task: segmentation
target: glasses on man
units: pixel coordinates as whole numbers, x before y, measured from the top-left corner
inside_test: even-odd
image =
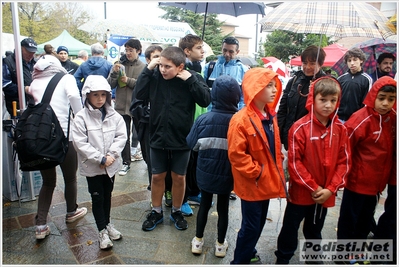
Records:
[[[223,42],[223,43],[232,44],[239,45],[239,42],[236,38],[228,37],[224,39]]]

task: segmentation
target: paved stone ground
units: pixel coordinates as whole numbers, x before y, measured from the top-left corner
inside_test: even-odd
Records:
[[[141,227],[146,215],[150,210],[150,192],[146,190],[148,184],[146,166],[143,160],[131,163],[131,171],[125,176],[117,176],[112,200],[111,219],[115,226],[123,235],[123,239],[114,243],[114,247],[110,250],[100,250],[97,238],[98,234],[91,208],[91,200],[87,188],[87,183],[85,177],[78,177],[78,204],[88,208],[88,214],[79,221],[66,225],[65,220],[65,211],[66,207],[63,195],[63,184],[62,177],[59,172],[57,184],[48,218],[48,223],[51,229],[51,234],[40,242],[35,239],[34,217],[36,213],[37,200],[22,203],[20,208],[18,202],[10,202],[3,198],[3,220],[2,265],[17,265],[28,264],[33,265],[118,264],[129,265],[133,264],[148,265],[168,264],[177,265],[191,265],[208,264],[213,265],[228,264],[232,260],[237,234],[241,223],[240,200],[230,201],[229,227],[227,237],[229,244],[228,252],[226,258],[218,258],[214,256],[214,244],[217,237],[216,227],[217,215],[215,205],[211,208],[204,236],[205,245],[203,254],[199,256],[192,255],[190,242],[195,235],[196,215],[198,211],[198,206],[192,206],[195,215],[186,218],[190,227],[184,231],[177,231],[169,218],[170,208],[164,207],[164,222],[150,232],[141,231]],[[273,199],[270,204],[267,222],[257,245],[257,249],[263,264],[273,264],[275,260],[274,252],[276,248],[276,240],[281,227],[286,201]],[[323,238],[336,238],[336,226],[342,192],[339,192],[336,202],[337,206],[329,209],[323,232]],[[290,264],[303,264],[299,259],[298,249]],[[377,219],[382,211],[384,198],[382,197],[376,213]],[[303,238],[300,230],[298,238]]]

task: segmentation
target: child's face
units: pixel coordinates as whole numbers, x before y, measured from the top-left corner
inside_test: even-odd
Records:
[[[392,108],[396,100],[396,93],[394,92],[386,92],[380,91],[377,95],[375,102],[374,108],[379,114],[383,115],[389,112]]]
[[[92,106],[93,108],[98,109],[102,107],[105,104],[108,92],[104,91],[106,90],[101,90],[99,91],[93,91],[87,94],[87,98],[89,102]]]
[[[262,90],[255,96],[256,100],[262,103],[266,103],[265,104],[273,102],[276,96],[277,91],[275,78],[274,80],[273,78],[266,87]]]
[[[161,53],[161,51],[157,50],[155,50],[155,51],[151,53],[150,58],[151,59],[146,58],[147,63],[149,63],[155,58],[159,58]]]
[[[166,58],[161,56],[160,59],[159,69],[164,79],[167,80],[173,79],[184,67],[184,66],[183,62],[180,66],[176,66],[171,60],[166,59]]]
[[[314,110],[316,117],[320,120],[318,121],[323,121],[326,119],[335,111],[338,100],[338,94],[332,95],[322,96],[320,93],[316,95],[314,102]]]
[[[129,61],[133,61],[137,59],[139,55],[137,54],[141,51],[138,51],[137,49],[127,46],[126,45],[125,52],[126,56]]]
[[[363,61],[356,57],[350,57],[347,61],[347,65],[350,70],[350,72],[354,74],[362,70],[361,64],[363,63]]]
[[[192,49],[190,50],[186,48],[185,51],[184,51],[188,59],[193,62],[195,61],[199,61],[203,60],[205,53],[203,46],[203,43],[196,43],[198,44],[194,45]]]

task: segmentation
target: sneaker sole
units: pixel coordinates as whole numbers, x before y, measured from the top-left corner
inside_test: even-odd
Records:
[[[127,172],[119,172],[118,174],[121,176],[123,176],[127,174]]]
[[[147,231],[152,231],[154,228],[155,230],[155,228],[158,224],[163,222],[163,218],[159,220],[160,221],[155,222],[154,226],[150,228],[146,228],[142,227],[142,230]]]
[[[100,249],[104,250],[107,249],[114,247],[113,246],[113,244],[109,244],[105,247],[101,247],[100,245]]]
[[[46,236],[50,235],[51,232],[50,229],[44,233],[40,234],[36,234],[36,239],[38,240],[42,240],[46,238]]]
[[[200,203],[196,201],[188,200],[188,203],[191,205],[195,205],[199,206],[200,204]]]
[[[179,227],[178,226],[176,222],[173,218],[171,214],[170,216],[170,219],[174,222],[175,228],[179,230],[184,230],[188,229],[188,225],[187,228],[183,228]]]
[[[198,250],[192,249],[191,252],[196,255],[201,255],[202,254],[202,250]]]
[[[81,213],[83,214],[78,216],[78,217],[71,219],[66,219],[66,221],[65,219],[66,223],[70,223],[74,222],[79,219],[80,219],[86,215],[87,213],[87,208],[84,213]]]
[[[114,241],[122,239],[122,235],[118,235],[120,236],[116,238],[109,236],[109,238],[113,241]]]

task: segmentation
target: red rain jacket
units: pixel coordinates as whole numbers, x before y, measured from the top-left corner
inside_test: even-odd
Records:
[[[309,111],[309,113],[294,123],[289,131],[288,138],[288,168],[290,176],[289,187],[289,193],[291,198],[291,202],[298,205],[311,205],[315,203],[311,195],[319,186],[329,189],[333,193],[331,197],[322,204],[323,207],[333,207],[335,204],[335,194],[339,188],[343,187],[350,168],[351,161],[350,154],[348,136],[345,126],[338,120],[337,109],[330,115],[331,120],[331,124],[327,127],[320,123],[314,114],[313,108],[314,100],[313,92],[315,83],[321,79],[328,79],[328,77],[322,77],[312,83],[307,100],[306,107]],[[336,107],[339,108],[339,100]]]
[[[394,153],[396,142],[396,110],[392,109],[388,114],[381,115],[374,110],[375,101],[379,90],[384,86],[388,85],[392,85],[396,87],[396,81],[387,75],[377,80],[373,85],[363,102],[366,106],[354,113],[345,124],[348,130],[352,152],[352,158],[353,164],[345,187],[354,192],[367,195],[375,195],[383,191],[390,178],[391,178],[390,184],[396,184],[395,178],[396,176],[396,164],[394,164]]]

